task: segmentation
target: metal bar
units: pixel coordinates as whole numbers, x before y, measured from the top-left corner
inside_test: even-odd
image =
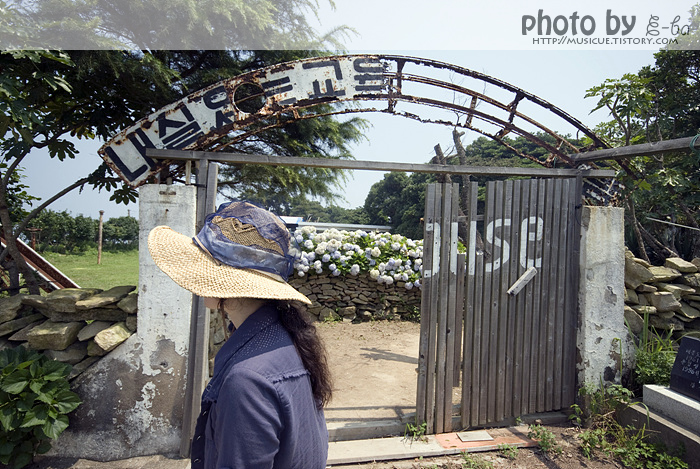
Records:
[[[694,137],[682,138],[650,143],[626,146],[624,147],[596,150],[568,155],[575,165],[576,164],[605,160],[614,160],[646,155],[652,155],[664,152],[685,150],[690,151],[690,145]]]
[[[296,166],[341,169],[413,172],[439,174],[456,174],[502,176],[547,177],[571,177],[579,175],[588,178],[611,178],[615,176],[615,171],[609,170],[590,170],[534,168],[524,168],[423,164],[382,162],[378,161],[342,160],[337,159],[309,157],[287,157],[257,154],[250,154],[204,151],[193,151],[147,148],[146,156],[156,159],[177,160],[201,160],[205,159],[222,163]]]
[[[665,224],[669,225],[683,228],[698,231],[700,231],[700,228],[697,228],[679,224],[661,220],[647,216],[646,219]]]
[[[201,358],[201,349],[203,345],[200,341],[200,309],[204,309],[203,300],[197,296],[193,294],[190,321],[190,336],[188,352],[187,381],[186,386],[183,419],[183,426],[180,445],[180,456],[189,458],[191,442],[200,408],[200,402],[203,389]],[[206,195],[209,161],[200,159],[196,175],[197,191],[195,232],[199,230],[203,224],[206,208]]]

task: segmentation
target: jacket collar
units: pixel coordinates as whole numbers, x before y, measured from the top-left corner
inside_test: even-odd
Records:
[[[279,320],[279,313],[275,306],[271,304],[265,304],[255,312],[249,316],[231,336],[218,352],[215,361],[214,373],[202,396],[202,401],[213,401],[217,400],[220,387],[226,374],[224,371],[236,362],[235,358],[238,352],[254,337],[261,331]]]

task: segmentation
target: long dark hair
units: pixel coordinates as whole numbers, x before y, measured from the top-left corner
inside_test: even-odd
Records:
[[[285,302],[277,302],[277,308],[280,312],[280,322],[289,333],[298,352],[305,368],[309,371],[313,395],[320,409],[330,401],[332,394],[332,384],[325,348],[314,326],[302,311],[292,304]]]

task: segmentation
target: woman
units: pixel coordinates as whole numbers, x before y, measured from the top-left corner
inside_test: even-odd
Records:
[[[286,283],[294,259],[289,254],[290,234],[279,217],[248,202],[225,203],[207,217],[203,229],[192,239],[163,226],[154,228],[148,237],[149,250],[158,267],[182,287],[204,298],[207,308],[217,309],[231,321],[233,333],[216,356],[214,374],[202,397],[202,407],[193,438],[191,456],[193,469],[208,468],[289,468],[308,469],[325,468],[328,443],[323,407],[331,397],[330,379],[324,350],[313,325],[307,321],[294,302],[310,304],[310,300]]]

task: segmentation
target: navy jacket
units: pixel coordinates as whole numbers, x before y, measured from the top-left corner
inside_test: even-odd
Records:
[[[245,320],[241,327],[235,331],[216,356],[214,374],[202,397],[202,409],[196,425],[191,452],[191,469],[222,469],[226,468],[255,469],[323,469],[327,463],[328,437],[323,411],[317,408],[311,389],[310,379],[288,333],[280,323],[278,310],[271,306],[264,306]]]

